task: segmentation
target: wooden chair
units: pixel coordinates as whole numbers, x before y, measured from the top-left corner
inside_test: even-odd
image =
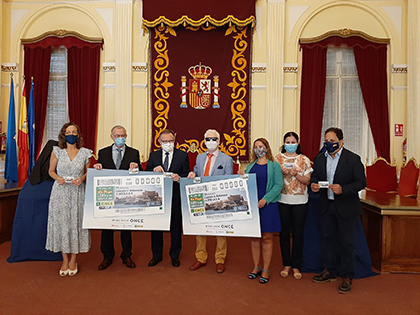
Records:
[[[411,158],[406,165],[401,168],[400,177],[398,188],[398,195],[406,197],[416,197],[418,188],[419,170],[419,166],[414,158]]]
[[[366,166],[366,176],[367,182],[366,189],[379,192],[390,192],[397,193],[397,170],[396,165],[392,165],[383,158],[379,156],[370,166]]]

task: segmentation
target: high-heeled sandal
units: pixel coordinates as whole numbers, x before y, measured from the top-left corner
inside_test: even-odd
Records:
[[[76,262],[76,269],[74,270],[69,269],[68,272],[69,272],[69,276],[71,276],[71,277],[76,275],[78,272],[78,266]]]
[[[285,266],[283,270],[281,271],[280,272],[281,277],[285,278],[289,276],[291,270],[291,266]]]
[[[59,271],[59,275],[62,277],[67,276],[69,273],[69,269],[65,270],[64,271],[60,269]]]
[[[302,275],[299,270],[300,269],[294,268],[293,269],[293,275],[294,279],[298,280],[302,279]]]
[[[261,275],[261,267],[254,267],[253,270],[257,270],[257,273],[252,273],[252,272],[248,274],[248,279],[252,280],[258,278],[256,277]]]
[[[268,283],[269,279],[269,275],[268,277],[262,277],[262,275],[259,279],[259,283],[261,284],[265,284]],[[270,270],[266,270],[264,269],[261,271],[266,272],[270,275]]]

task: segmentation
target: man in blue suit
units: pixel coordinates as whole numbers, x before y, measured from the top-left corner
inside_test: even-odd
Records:
[[[342,129],[331,127],[325,133],[324,151],[315,158],[311,180],[311,188],[313,192],[320,194],[319,209],[321,217],[322,249],[322,256],[325,269],[322,273],[313,277],[313,281],[317,283],[323,283],[336,280],[336,276],[340,274],[342,281],[338,289],[339,293],[350,293],[354,271],[355,249],[355,237],[354,232],[358,218],[363,212],[359,197],[358,192],[366,187],[366,180],[364,167],[359,156],[343,147],[344,142]],[[336,263],[338,257],[340,260],[341,270],[336,270]]]
[[[205,134],[205,143],[208,150],[205,152],[197,156],[196,163],[194,171],[189,173],[188,178],[192,178],[206,176],[231,175],[233,174],[233,159],[219,150],[220,136],[218,132],[213,129],[208,129]],[[196,270],[206,265],[208,254],[207,255],[206,245],[207,237],[199,235],[196,238],[196,250],[195,254],[196,258],[196,262],[190,267],[190,270]],[[217,236],[217,245],[215,254],[216,268],[217,273],[222,273],[226,270],[224,265],[227,251],[227,238],[222,236]]]

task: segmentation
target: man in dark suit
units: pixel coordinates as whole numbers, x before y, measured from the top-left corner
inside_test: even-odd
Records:
[[[366,187],[366,181],[364,167],[359,156],[344,148],[343,133],[341,129],[332,127],[326,130],[324,143],[325,151],[317,155],[315,159],[311,181],[311,188],[314,193],[320,192],[319,208],[321,217],[322,251],[323,262],[325,269],[322,273],[313,277],[313,282],[322,283],[335,280],[338,273],[336,266],[336,257],[340,258],[340,274],[342,281],[338,289],[339,293],[350,293],[354,271],[355,249],[354,233],[358,217],[363,213],[358,192]]]
[[[93,167],[98,170],[107,169],[118,169],[125,170],[137,168],[141,171],[141,167],[139,155],[139,151],[128,146],[125,143],[127,135],[124,126],[116,125],[111,130],[111,139],[115,142],[112,145],[104,148],[99,151],[97,164]],[[111,265],[115,255],[114,244],[114,230],[102,230],[101,239],[101,251],[104,257],[103,261],[98,267],[99,270],[107,269]],[[136,266],[131,257],[132,243],[131,230],[121,230],[121,242],[123,250],[120,256],[123,263],[129,268],[135,268]]]
[[[182,245],[182,220],[181,211],[180,188],[179,181],[180,177],[186,177],[190,171],[189,165],[188,154],[181,150],[174,148],[175,140],[175,134],[172,130],[166,129],[159,134],[159,139],[162,149],[155,151],[150,154],[146,168],[146,171],[163,172],[171,172],[173,181],[172,205],[170,229],[171,237],[171,245],[169,253],[171,258],[171,262],[174,267],[180,267],[179,255]],[[162,261],[163,249],[163,231],[151,231],[152,252],[153,256],[148,265],[151,267],[156,265]]]

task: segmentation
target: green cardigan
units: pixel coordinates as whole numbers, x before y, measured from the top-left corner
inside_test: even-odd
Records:
[[[268,160],[267,171],[267,180],[266,193],[263,198],[267,203],[271,203],[279,201],[281,196],[281,190],[283,186],[283,177],[281,167],[279,163]],[[245,172],[248,174],[254,165],[257,161],[257,160],[252,163],[247,165]]]

